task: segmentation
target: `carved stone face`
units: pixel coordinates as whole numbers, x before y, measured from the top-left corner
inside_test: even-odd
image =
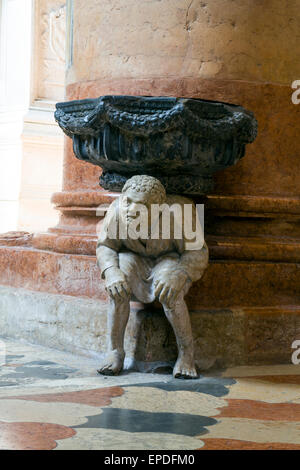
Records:
[[[147,217],[147,226],[150,228],[155,221],[151,220],[151,204],[159,204],[160,202],[159,198],[155,199],[151,193],[143,192],[138,192],[131,189],[128,189],[122,197],[122,202],[119,209],[120,215],[124,222],[126,221],[130,229],[130,224],[134,222],[138,217]],[[144,210],[146,212],[140,212]]]
[[[137,192],[132,190],[128,190],[125,194],[123,200],[124,198],[124,205],[126,209],[127,213],[127,217],[128,219],[135,218],[139,205],[144,205],[142,206],[146,206],[147,210],[149,205],[150,207],[150,199],[149,194],[142,192]]]

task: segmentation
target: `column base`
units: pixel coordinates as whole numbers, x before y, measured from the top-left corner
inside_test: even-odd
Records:
[[[244,307],[228,309],[209,309],[191,310],[190,314],[194,338],[196,366],[201,370],[218,369],[241,365],[291,363],[291,344],[300,337],[300,307],[283,307]],[[0,286],[0,321],[1,335],[24,340],[45,346],[78,354],[102,358],[106,350],[106,317],[107,303],[102,300],[58,294],[43,293],[25,289],[4,286]],[[130,319],[127,327],[125,340],[126,360],[125,364],[143,372],[152,372],[162,367],[173,366],[177,356],[177,347],[173,331],[162,311],[150,307],[146,310],[140,310],[132,305]]]

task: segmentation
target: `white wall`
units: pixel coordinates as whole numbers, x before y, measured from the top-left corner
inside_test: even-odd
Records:
[[[58,212],[54,210],[50,201],[52,193],[61,190],[63,165],[63,134],[54,121],[55,102],[64,99],[65,55],[65,31],[66,9],[64,0],[0,0],[0,234],[8,231],[23,230],[31,232],[43,231],[58,222]]]
[[[22,145],[21,138],[23,123],[23,118],[29,104],[31,48],[31,32],[32,0],[0,0],[1,11],[0,28],[0,233],[18,229],[18,214],[22,156]]]
[[[51,204],[51,197],[53,193],[61,190],[62,182],[64,140],[63,133],[54,120],[55,102],[64,100],[65,88],[65,70],[66,64],[65,55],[66,33],[66,6],[64,0],[34,0],[33,5],[32,42],[32,58],[30,107],[24,119],[24,125],[22,137],[23,143],[23,153],[19,209],[19,229],[31,232],[42,232],[56,225],[58,221],[59,213]]]

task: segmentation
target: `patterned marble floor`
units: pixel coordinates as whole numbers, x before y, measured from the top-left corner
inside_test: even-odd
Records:
[[[300,449],[300,366],[290,365],[281,366],[243,367],[203,375],[197,380],[174,380],[171,375],[145,374],[127,371],[118,377],[103,377],[95,373],[98,361],[2,338],[6,348],[6,359],[0,369],[0,449],[57,449],[153,450],[270,449]]]

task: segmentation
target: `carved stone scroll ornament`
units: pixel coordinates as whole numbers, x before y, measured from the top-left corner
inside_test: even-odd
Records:
[[[51,50],[54,55],[60,62],[65,63],[65,39],[66,31],[65,33],[66,25],[65,27],[66,19],[66,5],[62,5],[61,7],[55,10],[51,10],[49,17],[49,45]]]

